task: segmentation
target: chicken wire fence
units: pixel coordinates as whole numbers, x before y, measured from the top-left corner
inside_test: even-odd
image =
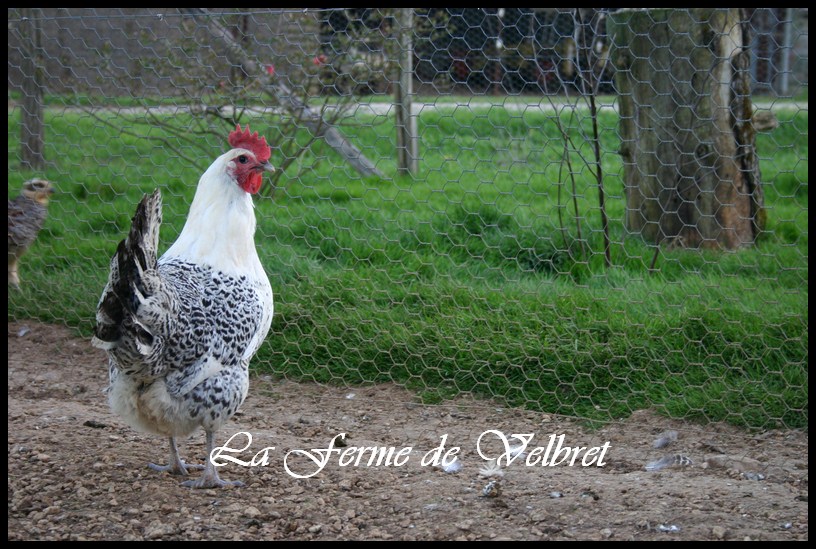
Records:
[[[604,421],[647,408],[687,420],[722,420],[754,428],[807,426],[808,131],[807,80],[807,9],[668,9],[640,10],[499,8],[203,10],[17,8],[8,10],[8,174],[10,199],[33,176],[48,179],[57,190],[38,238],[19,260],[20,289],[9,289],[8,318],[64,323],[89,334],[115,246],[126,235],[136,204],[144,193],[160,187],[164,196],[163,250],[179,235],[200,173],[226,149],[226,135],[237,124],[250,124],[270,141],[277,170],[256,198],[258,251],[275,291],[276,311],[271,333],[251,367],[278,377],[346,386],[394,381],[434,404],[466,392],[496,403]]]

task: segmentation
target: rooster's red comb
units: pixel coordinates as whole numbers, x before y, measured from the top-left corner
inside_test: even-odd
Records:
[[[228,141],[231,147],[236,148],[242,148],[251,151],[255,156],[259,162],[265,162],[271,157],[271,150],[264,137],[260,137],[258,133],[250,133],[249,125],[242,131],[240,125],[236,125],[236,129],[229,134]]]

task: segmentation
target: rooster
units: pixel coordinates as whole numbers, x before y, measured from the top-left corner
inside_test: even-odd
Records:
[[[188,436],[201,426],[206,434],[207,460],[201,477],[181,483],[187,487],[206,488],[242,484],[221,480],[211,460],[216,431],[239,409],[249,391],[248,365],[269,331],[273,314],[273,293],[254,246],[256,219],[251,195],[260,191],[263,171],[275,171],[268,161],[271,151],[264,138],[238,127],[229,136],[230,151],[217,158],[200,179],[184,228],[176,241],[161,258],[157,259],[162,203],[159,189],[144,197],[138,206],[127,238],[120,243],[112,259],[109,278],[98,305],[93,344],[107,352],[109,359],[109,405],[132,428],[170,438],[169,465],[149,464],[152,469],[186,476],[190,467],[179,458],[176,438]]]
[[[54,193],[54,189],[50,182],[46,180],[36,178],[26,181],[23,185],[21,194],[8,202],[8,285],[19,289],[18,263],[20,258],[27,250],[35,240],[47,217],[47,209],[50,197]]]

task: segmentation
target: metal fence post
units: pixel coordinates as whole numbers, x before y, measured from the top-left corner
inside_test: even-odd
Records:
[[[398,23],[400,48],[399,77],[395,83],[395,108],[397,139],[398,170],[400,174],[405,175],[409,174],[414,175],[418,172],[418,145],[417,116],[412,112],[413,90],[413,12],[411,8],[401,8],[398,14]]]

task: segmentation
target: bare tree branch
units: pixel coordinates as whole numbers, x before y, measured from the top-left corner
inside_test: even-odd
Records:
[[[239,65],[247,76],[260,79],[264,85],[280,102],[283,107],[297,118],[316,135],[321,137],[342,157],[363,176],[383,176],[373,163],[355,146],[351,143],[335,128],[326,124],[320,113],[314,112],[305,102],[301,100],[280,80],[273,81],[259,70],[258,65],[237,41],[232,37],[231,33],[203,8],[180,8],[190,15],[207,17],[207,28],[215,39],[224,44],[227,56],[233,64]]]

